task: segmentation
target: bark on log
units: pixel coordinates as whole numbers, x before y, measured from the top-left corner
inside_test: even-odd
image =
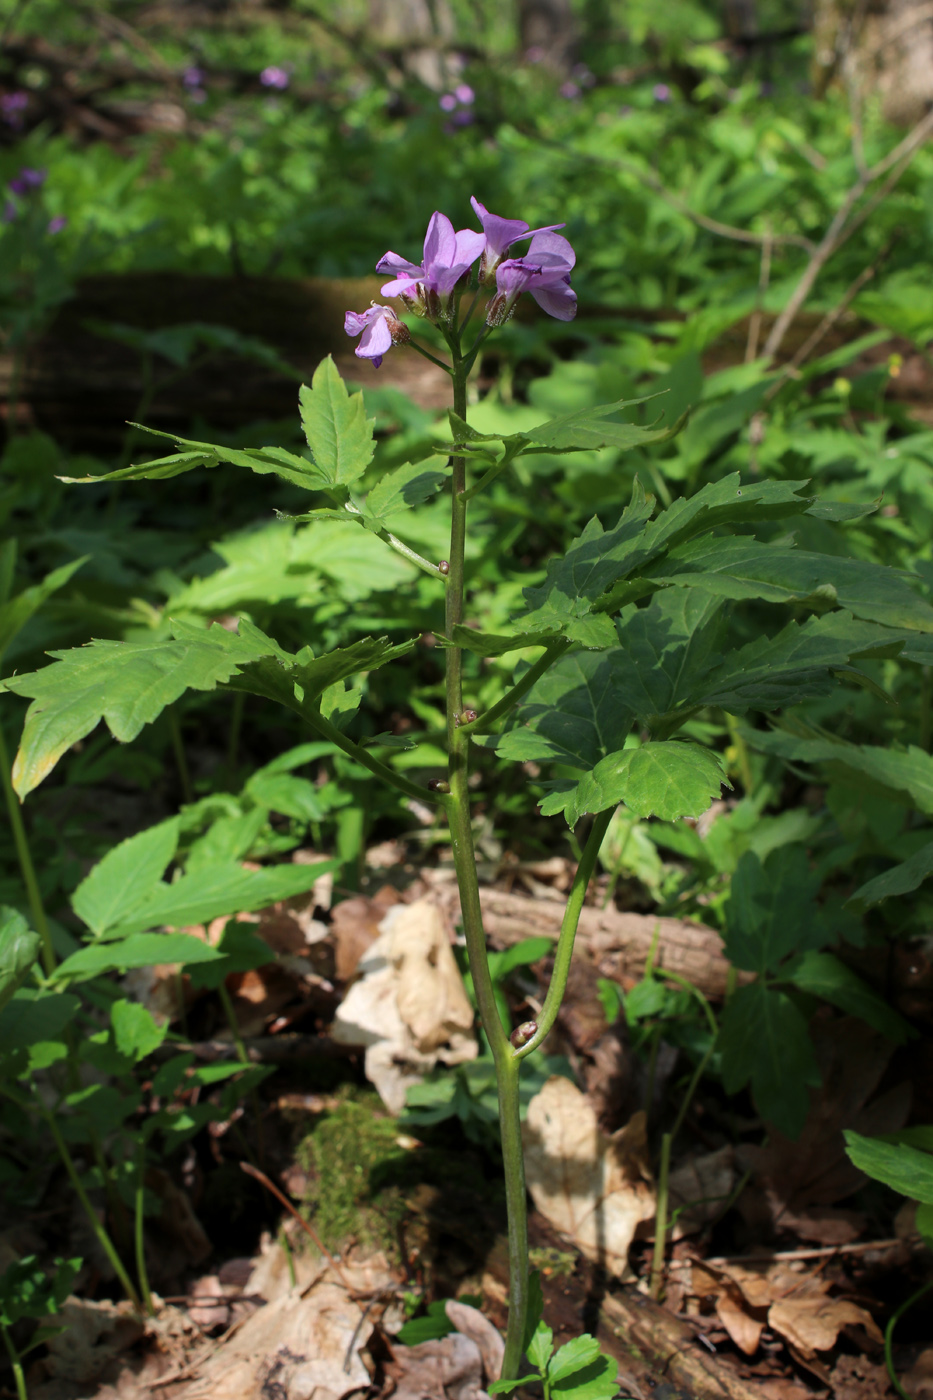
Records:
[[[730,966],[722,950],[722,941],[715,929],[685,920],[587,907],[581,913],[576,945],[587,950],[601,976],[617,981],[642,977],[649,952],[654,948],[654,966],[673,971],[686,978],[709,998],[721,999],[725,994]],[[480,890],[485,930],[493,947],[503,948],[533,936],[557,937],[563,915],[564,899],[533,898],[487,887]],[[451,886],[437,891],[448,915],[456,919],[459,912],[455,887]]]

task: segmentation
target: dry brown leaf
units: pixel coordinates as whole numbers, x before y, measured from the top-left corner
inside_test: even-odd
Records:
[[[343,901],[335,907],[332,914],[331,931],[335,946],[335,971],[338,981],[347,982],[356,973],[359,962],[379,936],[379,924],[391,907],[399,902],[399,894],[390,886],[386,886],[373,897],[357,896]]]
[[[398,1114],[404,1106],[407,1089],[439,1061],[450,1065],[475,1058],[478,1048],[473,1026],[473,1014],[439,908],[429,897],[408,905],[399,904],[390,909],[380,924],[380,935],[359,963],[360,979],[352,985],[337,1012],[331,1034],[338,1043],[365,1046],[365,1071],[391,1113]]]
[[[231,1311],[224,1289],[216,1275],[207,1275],[191,1282],[187,1290],[187,1296],[192,1300],[188,1309],[189,1319],[204,1330],[227,1325]]]
[[[719,1294],[716,1304],[716,1314],[732,1341],[749,1357],[757,1350],[765,1322],[752,1318],[740,1301],[730,1289]]]
[[[669,1176],[669,1211],[679,1211],[673,1229],[673,1239],[677,1240],[702,1228],[719,1214],[732,1189],[735,1177],[735,1153],[732,1145],[728,1144],[716,1151],[691,1158]]]
[[[457,1332],[475,1341],[481,1355],[485,1379],[488,1384],[500,1379],[505,1347],[503,1338],[489,1319],[478,1309],[459,1301],[447,1300],[444,1310]]]
[[[323,1277],[307,1291],[290,1290],[254,1313],[228,1341],[200,1365],[197,1378],[177,1392],[178,1400],[267,1400],[267,1396],[283,1394],[294,1400],[335,1400],[369,1385],[370,1378],[360,1356],[373,1328],[362,1316],[362,1305],[351,1300],[342,1287]]]
[[[779,1300],[770,1306],[767,1324],[806,1357],[813,1357],[816,1352],[829,1350],[833,1347],[840,1331],[847,1325],[862,1326],[873,1340],[882,1343],[882,1335],[873,1318],[865,1309],[845,1298],[835,1298],[806,1289]]]
[[[840,1355],[831,1373],[833,1400],[884,1400],[893,1392],[885,1364],[871,1361],[867,1356]],[[903,1376],[903,1385],[912,1400],[929,1400],[933,1392],[933,1385],[926,1391],[909,1384],[908,1376]],[[928,1352],[928,1356],[933,1360],[933,1352]]]
[[[126,1302],[116,1304],[108,1300],[96,1301],[69,1297],[56,1316],[56,1322],[63,1330],[48,1341],[48,1355],[45,1362],[46,1369],[53,1377],[79,1382],[88,1382],[100,1375],[118,1355],[139,1340],[145,1330],[143,1322],[135,1315],[132,1305]]]
[[[587,1256],[620,1276],[627,1268],[627,1253],[639,1223],[654,1217],[655,1195],[648,1168],[645,1114],[636,1114],[628,1125],[610,1137],[600,1131],[594,1110],[584,1095],[567,1079],[554,1075],[531,1100],[523,1130],[528,1185],[537,1208],[560,1231],[569,1237]]]
[[[467,1336],[455,1332],[440,1340],[429,1341],[410,1347],[396,1347],[392,1359],[386,1366],[386,1374],[397,1383],[392,1400],[475,1400],[490,1400],[482,1387],[482,1361],[479,1346]]]
[[[920,1353],[910,1370],[901,1378],[903,1387],[914,1400],[933,1400],[933,1349],[929,1348]]]

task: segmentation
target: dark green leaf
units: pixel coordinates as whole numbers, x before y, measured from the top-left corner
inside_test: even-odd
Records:
[[[504,757],[519,760],[556,760],[576,768],[590,768],[607,754],[621,747],[632,725],[633,716],[623,700],[627,678],[625,657],[617,650],[610,653],[576,652],[561,657],[535,684],[518,712],[519,725],[503,735],[497,746],[497,752]]]
[[[30,930],[25,919],[16,910],[3,905],[0,909],[0,1010],[8,1003],[39,957],[41,942],[39,935]]]
[[[719,795],[723,784],[727,783],[720,755],[697,744],[675,741],[650,742],[612,754],[603,759],[571,789],[551,792],[541,805],[542,814],[550,815],[562,810],[571,828],[584,813],[596,813],[623,802],[638,817],[657,816],[669,822],[685,816],[696,817],[702,814]]]
[[[722,1015],[719,1045],[722,1057],[723,1084],[728,1094],[735,1094],[750,1081],[755,1104],[761,1114],[769,1120],[787,1137],[795,1139],[803,1128],[809,1106],[808,1088],[817,1086],[821,1081],[805,1019],[789,997],[757,981],[740,988],[727,1002]]]
[[[821,920],[816,903],[820,882],[818,875],[811,871],[804,848],[799,845],[787,845],[774,850],[763,864],[754,851],[748,850],[741,857],[732,880],[726,912],[725,952],[736,967],[761,973],[776,970],[784,959],[792,954],[820,948],[830,941],[831,933]]]
[[[933,841],[923,846],[909,858],[859,887],[847,902],[851,905],[870,906],[888,898],[908,894],[918,888],[933,871]]]
[[[0,1012],[0,1053],[9,1052],[41,1042],[55,1040],[72,1020],[80,1005],[78,998],[70,994],[50,994],[20,988]]]
[[[820,998],[861,1019],[897,1044],[903,1043],[914,1035],[912,1028],[890,1005],[888,1001],[831,953],[811,951],[804,954],[791,972],[791,980],[800,990]]]
[[[0,602],[0,659],[17,634],[47,599],[67,582],[85,564],[89,555],[74,560],[52,571],[39,583],[26,588],[10,599]]]
[[[192,986],[217,989],[229,974],[247,971],[264,966],[275,961],[275,954],[266,942],[250,931],[248,925],[231,920],[227,925],[217,948],[220,958],[210,963],[201,963],[187,970]]]
[[[426,462],[405,464],[385,476],[368,494],[365,504],[365,512],[367,516],[381,521],[424,502],[442,488],[450,473],[449,467],[432,467]]]

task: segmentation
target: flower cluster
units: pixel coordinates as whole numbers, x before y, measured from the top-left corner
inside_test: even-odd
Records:
[[[437,323],[452,319],[454,302],[477,264],[477,283],[480,288],[496,286],[486,310],[486,325],[501,326],[513,313],[518,297],[527,290],[546,313],[565,322],[576,316],[576,296],[569,284],[576,257],[570,243],[556,232],[563,224],[533,229],[523,220],[507,219],[489,212],[475,197],[470,201],[483,230],[455,230],[449,218],[437,211],[432,215],[424,242],[422,264],[413,264],[390,250],[378,261],[375,271],[391,275],[381,289],[383,296],[399,297],[410,311]],[[364,313],[347,312],[344,327],[348,336],[363,335],[355,351],[357,357],[371,359],[377,368],[389,347],[410,340],[410,334],[389,308],[375,303]],[[526,254],[510,257],[513,245],[530,240]]]
[[[41,189],[47,177],[47,170],[25,167],[9,182],[8,188],[11,194],[17,196],[20,201],[27,201]],[[0,222],[7,224],[16,222],[22,210],[22,203],[18,204],[9,198],[5,202],[0,217]],[[68,220],[63,216],[57,216],[49,221],[45,232],[53,235],[60,232],[67,226]]]

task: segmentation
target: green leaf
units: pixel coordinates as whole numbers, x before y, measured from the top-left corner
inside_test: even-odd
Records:
[[[378,521],[386,520],[393,515],[422,503],[442,488],[450,474],[449,467],[432,467],[423,461],[418,463],[408,463],[387,474],[369,493],[365,502],[365,516]]]
[[[609,755],[572,788],[551,792],[541,805],[542,814],[550,815],[563,810],[569,826],[573,827],[584,812],[596,813],[623,802],[638,817],[657,816],[670,822],[684,816],[696,817],[702,814],[719,795],[723,784],[727,782],[721,756],[696,744],[676,740],[652,742]]]
[[[844,1134],[847,1153],[854,1165],[874,1179],[882,1182],[901,1194],[928,1206],[933,1205],[933,1155],[904,1144],[894,1144],[875,1138],[865,1137],[848,1129]]]
[[[74,650],[50,653],[58,663],[26,675],[11,677],[3,683],[7,690],[32,697],[13,771],[13,784],[22,799],[46,777],[66,750],[93,730],[102,717],[117,741],[129,742],[168,705],[188,689],[211,690],[232,677],[241,666],[279,649],[254,628],[252,636],[233,634],[216,625],[203,632],[190,631],[184,640],[96,641]]]
[[[901,1044],[916,1035],[911,1026],[889,1004],[887,1000],[831,953],[811,951],[804,954],[791,972],[791,982],[802,991],[820,998],[861,1019],[897,1044]]]
[[[16,910],[3,905],[0,909],[0,1011],[8,1003],[39,957],[41,946],[41,940],[38,934],[30,930],[25,919]]]
[[[830,763],[864,776],[879,787],[887,789],[896,800],[907,801],[927,814],[933,814],[933,757],[919,746],[910,746],[906,751],[888,747],[849,744],[818,734],[792,734],[778,729],[767,734],[761,731],[743,730],[743,737],[754,747],[793,762],[816,763]]]
[[[320,364],[314,374],[310,389],[303,385],[299,393],[302,426],[318,470],[327,485],[349,485],[362,475],[372,458],[374,450],[372,431],[374,421],[366,418],[362,392],[350,395],[329,354]]]
[[[446,1299],[438,1299],[429,1304],[424,1316],[410,1319],[398,1330],[397,1339],[407,1346],[415,1346],[427,1341],[442,1339],[456,1330],[446,1313]]]
[[[483,632],[465,625],[456,624],[453,630],[452,644],[484,657],[496,657],[527,647],[546,645],[560,637],[561,633],[559,629],[524,632],[519,632],[513,635],[500,635]]]
[[[589,1365],[600,1356],[598,1340],[587,1333],[574,1338],[559,1349],[551,1359],[548,1369],[548,1379],[551,1385],[569,1376],[574,1372]]]
[[[120,998],[111,1005],[111,1020],[116,1048],[120,1054],[136,1062],[151,1054],[164,1040],[169,1026],[157,1024],[148,1008],[139,1003]]]
[[[57,1038],[74,1017],[80,1006],[78,998],[70,994],[57,994],[20,988],[0,1012],[0,1053],[6,1053],[44,1041],[51,1041]]]
[[[71,903],[75,913],[85,922],[95,935],[101,935],[108,929],[127,920],[133,910],[150,898],[177,849],[180,821],[176,816],[123,841],[113,848],[96,864],[74,892]]]
[[[52,571],[38,584],[26,588],[14,597],[0,602],[0,661],[7,648],[22,628],[49,597],[65,584],[79,570],[90,556],[83,556]]]
[[[914,1222],[915,1228],[929,1247],[933,1242],[933,1204],[920,1203],[917,1208]]]
[[[727,1002],[722,1014],[719,1043],[724,1088],[728,1094],[735,1094],[750,1081],[754,1101],[760,1113],[769,1120],[787,1137],[795,1139],[803,1128],[809,1107],[808,1087],[819,1086],[820,1077],[805,1019],[789,997],[757,981],[739,988]]]
[[[207,923],[220,916],[261,909],[309,890],[321,874],[336,868],[336,861],[307,865],[275,865],[256,871],[250,871],[233,862],[201,868],[169,884],[160,883],[147,901],[135,909],[125,924],[110,933],[117,936],[165,925],[173,927]],[[159,961],[200,961],[197,957],[190,959],[167,957]]]
[[[253,801],[270,810],[306,823],[322,820],[328,811],[318,795],[318,790],[310,780],[283,773],[258,772],[249,779],[243,791]]]
[[[517,760],[555,760],[577,768],[590,768],[607,754],[621,747],[631,728],[633,717],[624,700],[626,681],[626,658],[616,649],[612,653],[576,652],[563,656],[535,683],[518,712],[518,726],[503,735],[496,747],[500,756]]]
[[[763,864],[754,850],[747,850],[741,856],[731,883],[726,912],[725,953],[737,968],[761,973],[776,970],[784,959],[792,954],[821,948],[832,936],[820,916],[816,901],[821,879],[810,868],[804,848],[797,843],[775,849]]]
[[[92,484],[125,480],[150,479],[169,479],[203,466],[209,468],[218,466],[220,461],[217,449],[206,445],[201,449],[177,453],[142,464],[134,465],[111,472],[95,476],[90,475],[79,478],[64,476],[57,478],[67,484]],[[172,436],[159,432],[158,436]],[[146,427],[145,431],[154,432]],[[145,425],[133,425],[139,428]]]
[[[887,898],[908,894],[918,888],[933,871],[933,841],[922,847],[906,860],[870,880],[858,888],[846,903],[867,908]]]
[[[226,927],[217,948],[220,958],[210,963],[197,965],[189,970],[188,975],[193,986],[215,989],[232,973],[250,971],[275,961],[275,954],[268,944],[251,931],[248,925],[231,920]]]
[[[527,1377],[516,1378],[518,1379],[504,1380],[500,1380],[490,1384],[487,1388],[488,1395],[507,1395],[527,1383],[528,1379],[535,1379]]]
[[[532,1337],[525,1350],[529,1361],[539,1372],[544,1373],[553,1350],[553,1330],[541,1319],[537,1324]]]
[[[624,450],[667,442],[684,427],[688,414],[684,414],[672,425],[664,428],[644,427],[629,423],[605,422],[610,415],[632,406],[643,403],[653,396],[637,399],[619,401],[595,407],[590,407],[560,416],[516,435],[536,445],[553,450],[593,450],[609,446]]]
[[[745,536],[691,541],[672,550],[659,565],[645,570],[645,578],[654,586],[695,586],[735,599],[757,598],[776,603],[802,602],[819,610],[839,606],[856,616],[888,626],[916,631],[933,631],[933,608],[913,591],[907,574],[882,565],[841,556],[811,553],[783,543],[767,544]]]
[[[64,960],[55,971],[54,981],[84,981],[106,972],[163,964],[182,964],[213,960],[219,956],[216,950],[192,935],[181,933],[137,933],[115,942],[104,942],[84,947]]]

